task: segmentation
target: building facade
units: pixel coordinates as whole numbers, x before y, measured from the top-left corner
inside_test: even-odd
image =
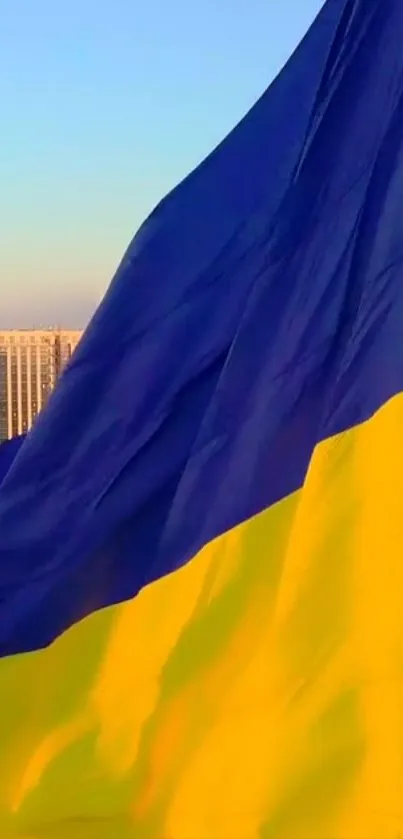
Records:
[[[53,329],[46,330],[12,330],[0,331],[0,442],[27,432],[32,426],[37,416],[46,403],[64,367],[69,360],[82,335],[82,331],[72,331]]]

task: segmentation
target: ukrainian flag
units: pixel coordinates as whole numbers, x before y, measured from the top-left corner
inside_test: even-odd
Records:
[[[24,441],[0,486],[0,839],[394,839],[403,833],[403,10],[402,0],[328,0],[312,29],[275,83],[223,144],[158,207],[134,239],[106,297],[33,433]]]

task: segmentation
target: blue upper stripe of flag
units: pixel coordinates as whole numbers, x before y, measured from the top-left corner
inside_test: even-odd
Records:
[[[386,400],[403,389],[403,284],[401,279],[403,166],[403,53],[400,42],[403,25],[402,0],[329,0],[302,44],[275,83],[222,145],[155,210],[131,245],[71,364],[0,488],[0,655],[39,648],[91,611],[133,596],[142,586],[186,562],[205,543],[301,486],[316,442],[365,420]]]

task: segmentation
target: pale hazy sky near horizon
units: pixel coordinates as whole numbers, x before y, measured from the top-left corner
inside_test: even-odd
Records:
[[[57,323],[72,327],[84,325],[101,298],[134,232],[156,202],[203,158],[243,116],[280,69],[318,12],[323,0],[146,0],[0,0],[0,97],[2,118],[0,148],[0,328]]]

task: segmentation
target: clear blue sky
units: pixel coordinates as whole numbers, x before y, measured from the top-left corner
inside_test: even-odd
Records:
[[[121,256],[138,225],[162,195],[200,161],[249,109],[288,57],[323,3],[318,0],[146,0],[0,0],[0,92],[1,114],[0,168],[0,326],[60,322],[67,326],[84,323],[100,299]]]

